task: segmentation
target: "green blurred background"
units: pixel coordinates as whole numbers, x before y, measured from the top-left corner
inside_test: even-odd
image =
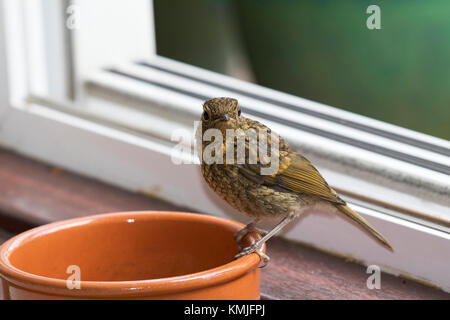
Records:
[[[325,0],[189,0],[154,0],[156,37],[158,54],[243,79],[309,99],[446,139],[450,139],[450,0],[347,1]],[[381,9],[381,30],[369,30],[366,26],[367,15],[366,10],[370,4],[377,4]]]

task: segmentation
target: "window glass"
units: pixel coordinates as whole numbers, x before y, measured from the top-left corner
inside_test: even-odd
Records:
[[[421,1],[376,1],[377,8],[370,7],[374,1],[336,1],[332,0],[316,1],[312,0],[296,1],[258,0],[235,1],[219,0],[154,0],[156,38],[158,54],[258,83],[275,89],[446,139],[450,138],[450,43],[448,39],[450,32],[450,2],[443,0]]]

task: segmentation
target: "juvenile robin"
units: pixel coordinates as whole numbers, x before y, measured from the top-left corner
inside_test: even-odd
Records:
[[[256,251],[267,264],[269,258],[259,250],[262,245],[296,217],[308,210],[323,210],[340,212],[362,226],[366,231],[383,245],[391,250],[392,248],[388,241],[363,218],[349,207],[327,183],[315,167],[303,156],[289,147],[285,141],[277,135],[272,133],[270,129],[257,121],[242,116],[237,99],[223,97],[209,100],[204,103],[201,119],[201,136],[197,133],[197,147],[201,146],[201,168],[202,174],[208,185],[222,198],[236,209],[250,216],[254,219],[235,235],[240,251],[235,259]],[[266,232],[257,228],[257,222],[270,218],[277,218],[281,221],[271,230]],[[241,241],[248,232],[258,232],[262,235],[259,240],[245,248],[241,248]],[[256,132],[257,140],[267,143],[267,153],[262,152],[248,132]],[[210,129],[215,129],[223,137],[222,141],[215,141],[219,136],[204,134]],[[274,172],[263,172],[271,166],[269,158],[276,161],[277,166]],[[236,161],[238,155],[238,150],[244,150],[245,161]],[[227,142],[226,137],[230,132],[234,132],[234,137]],[[205,156],[212,156],[215,161],[205,161]],[[227,149],[234,157],[227,156]],[[213,149],[211,144],[216,144]]]

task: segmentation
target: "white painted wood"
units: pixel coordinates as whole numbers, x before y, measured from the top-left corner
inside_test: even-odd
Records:
[[[0,2],[0,70],[4,71],[0,73],[0,127],[1,125],[1,121],[5,116],[5,114],[9,108],[9,92],[10,88],[7,70],[7,58],[6,35],[6,30],[5,28],[6,22],[4,18],[4,2]]]
[[[450,221],[450,198],[446,197],[450,189],[450,181],[445,174],[388,157],[371,151],[365,150],[264,119],[253,117],[269,126],[288,140],[290,144],[313,161],[333,186],[340,189],[421,213],[425,216]],[[169,120],[184,128],[200,118],[202,100],[188,96],[147,83],[107,73],[98,73],[89,80],[100,88],[89,92],[90,96],[107,96],[111,104],[124,103],[131,107],[130,97],[140,100],[141,110],[146,110],[148,115],[134,120],[130,119],[125,126],[129,129],[142,131],[141,123],[148,123],[144,131],[150,135],[170,140],[174,126],[160,125],[165,121]],[[233,96],[248,108],[260,111],[310,126],[320,127],[324,130],[343,133],[347,131],[346,136],[368,142],[369,138],[374,144],[398,150],[424,159],[435,160],[444,164],[450,164],[449,157],[429,152],[381,137],[354,129],[346,130],[344,126],[327,121],[283,110],[276,106],[236,94],[228,91],[157,71],[152,70],[148,72],[147,68],[126,65],[117,66],[117,69],[148,80],[167,85],[203,96]],[[78,109],[87,111],[86,116],[106,113],[97,102]],[[113,114],[108,114],[109,120],[123,123],[123,118]],[[442,190],[445,195],[440,195],[436,190]]]
[[[389,148],[406,153],[436,162],[450,165],[450,157],[429,151],[368,133],[352,128],[308,115],[303,114],[281,107],[255,99],[240,95],[230,91],[197,82],[184,79],[180,77],[144,67],[134,64],[127,64],[120,67],[116,67],[118,70],[135,75],[144,79],[155,81],[189,91],[200,93],[207,93],[213,96],[231,96],[235,97],[248,108],[256,111],[260,111],[270,115],[274,115],[284,119],[311,126],[320,129],[335,132],[345,136],[354,137],[363,141],[379,146]],[[227,79],[227,83],[232,83],[234,79],[222,76]],[[198,72],[193,73],[197,76]]]
[[[341,117],[345,119],[366,124],[384,130],[389,131],[441,146],[445,148],[450,148],[450,141],[442,139],[388,123],[367,117],[341,109],[330,106],[275,90],[237,79],[231,79],[227,76],[170,59],[160,56],[156,56],[151,62],[160,65],[178,72],[189,74],[194,74],[199,77],[205,79],[229,86],[233,88],[254,92],[263,96],[270,97],[289,103],[296,105],[300,105],[311,110],[315,110]]]
[[[153,20],[152,1],[148,0],[135,0],[131,1],[123,0],[75,0],[74,5],[79,6],[80,18],[80,28],[73,31],[75,43],[75,61],[78,81],[77,86],[77,92],[82,92],[83,88],[82,83],[86,77],[101,68],[113,66],[124,61],[134,61],[153,57],[156,52]]]
[[[24,19],[23,0],[5,0],[0,3],[0,22],[2,25],[0,29],[0,45],[5,55],[0,59],[1,69],[0,77],[5,81],[1,88],[5,90],[0,97],[6,102],[0,105],[0,112],[8,110],[10,99],[19,102],[24,100],[29,90],[29,80],[27,64],[27,58],[24,35],[25,25],[23,22]]]

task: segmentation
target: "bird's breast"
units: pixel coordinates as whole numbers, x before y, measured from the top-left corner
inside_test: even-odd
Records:
[[[255,217],[274,217],[285,216],[298,210],[302,204],[302,195],[287,191],[281,191],[269,186],[257,184],[239,173],[239,167],[234,165],[214,164],[209,165],[202,163],[202,173],[206,182],[215,192],[232,206],[238,210]]]

